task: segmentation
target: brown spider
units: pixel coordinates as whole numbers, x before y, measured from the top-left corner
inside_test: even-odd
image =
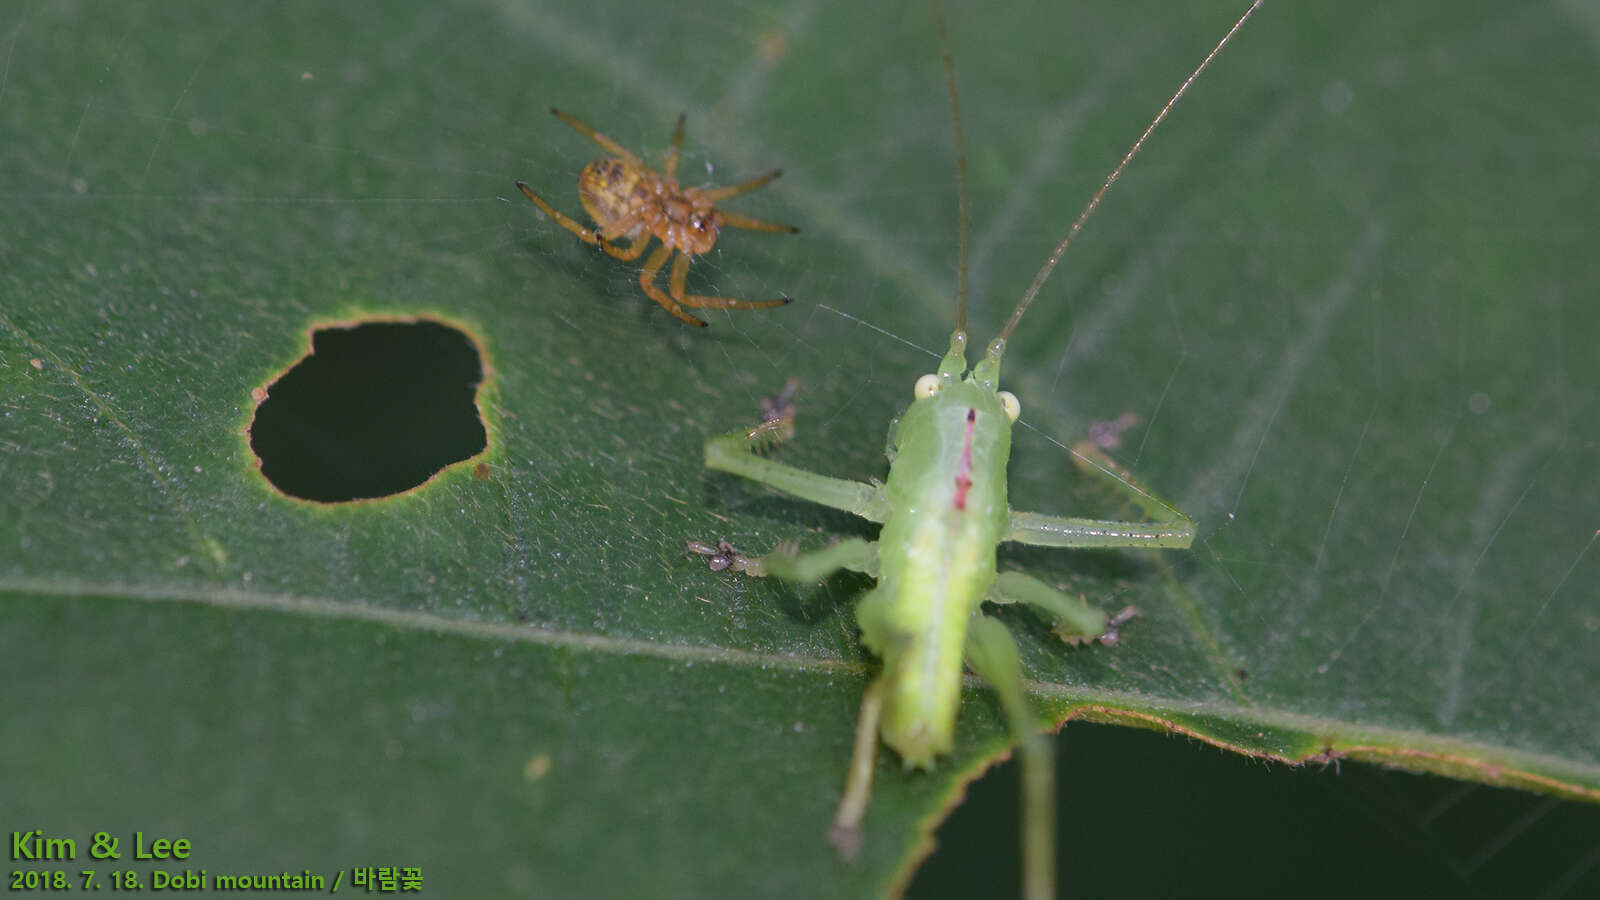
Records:
[[[679,116],[663,174],[656,172],[612,139],[554,107],[551,113],[614,155],[587,163],[578,180],[581,204],[599,227],[591,230],[557,210],[520,180],[516,185],[540,209],[585,242],[596,245],[617,259],[631,261],[640,257],[653,237],[662,243],[646,260],[639,283],[650,298],[684,322],[703,328],[708,324],[687,312],[684,307],[751,309],[777,307],[791,302],[789,298],[755,301],[685,293],[685,281],[691,258],[713,248],[721,226],[778,233],[795,233],[797,227],[765,222],[717,209],[717,202],[758,189],[782,174],[776,169],[739,185],[717,188],[681,187],[675,176],[686,117]],[[677,251],[669,276],[670,296],[654,283],[657,273]],[[632,241],[626,248],[612,242],[626,238]]]

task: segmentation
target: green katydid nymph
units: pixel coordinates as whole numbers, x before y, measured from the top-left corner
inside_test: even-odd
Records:
[[[1050,747],[1024,698],[1017,644],[1002,623],[982,613],[983,604],[1031,604],[1056,619],[1056,632],[1075,641],[1114,645],[1133,608],[1111,615],[1021,572],[996,572],[996,550],[1001,542],[1072,548],[1188,548],[1197,533],[1194,520],[1146,490],[1103,454],[1082,458],[1086,470],[1108,480],[1149,517],[1144,522],[1062,517],[1014,510],[1008,504],[1006,481],[1012,426],[1021,415],[1018,398],[1000,388],[1001,361],[1012,332],[1077,233],[1156,127],[1261,4],[1256,0],[1176,91],[1089,201],[1028,287],[1001,332],[969,371],[966,355],[966,289],[969,222],[959,105],[943,16],[935,5],[954,122],[960,231],[956,321],[947,352],[935,372],[915,379],[912,403],[891,429],[887,482],[868,483],[823,476],[777,462],[755,453],[773,437],[765,425],[712,438],[705,445],[705,465],[748,478],[800,498],[859,515],[883,526],[876,543],[854,538],[805,554],[784,545],[763,557],[745,557],[726,543],[689,542],[688,551],[710,557],[712,567],[799,581],[816,581],[841,568],[864,573],[877,581],[860,601],[856,616],[866,647],[882,660],[882,671],[867,688],[861,706],[847,783],[829,835],[847,856],[858,843],[880,740],[898,753],[908,767],[928,768],[951,749],[965,662],[992,686],[1023,750],[1024,884],[1028,897],[1054,896],[1054,771]]]

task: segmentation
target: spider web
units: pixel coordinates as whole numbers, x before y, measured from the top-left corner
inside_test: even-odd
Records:
[[[782,459],[836,476],[881,477],[884,432],[948,335],[955,269],[953,166],[942,78],[926,12],[809,2],[759,6],[432,4],[368,13],[265,3],[239,10],[136,3],[110,12],[39,0],[0,12],[1,194],[0,404],[12,524],[0,527],[0,588],[61,594],[65,577],[179,593],[216,585],[320,598],[368,592],[384,608],[537,626],[565,636],[859,662],[847,615],[859,582],[808,593],[717,578],[676,557],[684,539],[725,536],[753,550],[812,531],[871,534],[860,524],[700,472],[703,436],[751,421],[791,377],[802,380],[798,432]],[[1014,616],[1030,674],[1045,684],[1169,700],[1249,724],[1279,713],[1354,745],[1381,731],[1530,753],[1593,773],[1600,739],[1596,388],[1584,351],[1596,343],[1591,123],[1572,121],[1592,72],[1593,21],[1452,6],[1448,18],[1376,5],[1332,22],[1269,7],[1174,115],[1090,225],[1008,349],[1004,380],[1025,406],[1011,476],[1015,505],[1066,514],[1106,500],[1076,474],[1068,449],[1098,421],[1137,416],[1116,455],[1203,525],[1193,556],[1169,561],[1178,590],[1144,558],[1007,550],[1001,562],[1148,614],[1117,654],[1062,654],[1026,616]],[[1073,214],[1238,4],[950,13],[972,170],[974,338],[991,334]],[[247,418],[249,392],[301,352],[307,326],[363,313],[440,315],[475,330],[491,352],[496,499],[457,488],[414,522],[342,524],[311,546],[317,523],[269,505],[268,525],[246,525],[261,501],[233,438]],[[794,237],[731,231],[691,268],[691,292],[796,299],[782,311],[713,313],[706,333],[685,330],[641,294],[636,269],[585,246],[534,210],[511,186],[519,178],[576,217],[576,174],[598,149],[545,112],[559,105],[659,165],[677,113],[688,113],[682,180],[731,184],[777,165],[784,178],[729,208],[804,229]],[[1362,801],[1352,831],[1376,821],[1430,848],[1442,882],[1490,895],[1533,855],[1549,896],[1582,896],[1600,872],[1596,819],[1535,797],[1449,783],[1409,807]],[[72,525],[84,513],[158,523],[147,542]],[[1261,808],[1333,841],[1332,812]],[[131,470],[126,481],[74,483],[73,472]],[[416,562],[387,550],[414,540],[428,549]],[[84,464],[63,447],[113,447]],[[211,518],[238,524],[248,539],[230,540]],[[1080,808],[1117,803],[1113,786]]]

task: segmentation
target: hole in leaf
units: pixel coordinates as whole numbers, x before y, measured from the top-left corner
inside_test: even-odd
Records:
[[[372,322],[321,328],[312,333],[312,352],[287,370],[264,391],[248,433],[263,476],[286,495],[329,503],[388,496],[421,485],[445,467],[481,453],[486,447],[486,431],[475,399],[485,371],[475,342],[461,330],[430,320]]]

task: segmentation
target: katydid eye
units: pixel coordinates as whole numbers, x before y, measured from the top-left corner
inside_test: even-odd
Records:
[[[916,399],[930,399],[938,393],[941,387],[941,383],[938,375],[929,373],[919,377],[914,385],[913,392]]]
[[[1020,402],[1016,396],[1008,391],[999,391],[997,396],[1009,421],[1014,423],[1019,419],[1021,410]]]

